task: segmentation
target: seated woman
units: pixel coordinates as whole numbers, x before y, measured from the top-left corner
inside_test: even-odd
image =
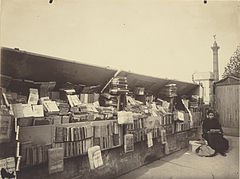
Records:
[[[219,153],[224,156],[226,156],[226,154],[225,154],[229,147],[228,140],[223,137],[223,131],[221,126],[218,120],[214,115],[214,112],[211,110],[210,109],[207,113],[207,120],[206,118],[203,122],[203,137],[206,141],[207,140],[209,146],[213,149],[214,149],[216,154]]]

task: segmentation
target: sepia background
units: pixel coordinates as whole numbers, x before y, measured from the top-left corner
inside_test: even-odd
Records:
[[[208,1],[206,5],[202,0],[192,1],[174,1],[152,0],[54,0],[51,4],[46,0],[2,0],[1,5],[1,46],[8,47],[71,60],[76,60],[84,63],[117,69],[121,69],[157,77],[174,79],[191,82],[193,72],[212,71],[212,52],[211,47],[214,40],[212,35],[216,34],[217,42],[220,47],[219,54],[219,70],[221,76],[227,63],[239,44],[240,40],[240,1]]]

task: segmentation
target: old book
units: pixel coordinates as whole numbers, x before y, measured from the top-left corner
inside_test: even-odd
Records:
[[[86,150],[87,152],[89,148],[92,147],[92,140],[93,139],[90,138],[86,139]]]
[[[82,142],[83,150],[83,154],[87,152],[86,147],[86,140],[83,140]]]
[[[66,137],[66,141],[70,141],[71,140],[70,135],[70,127],[66,127],[67,130],[65,131],[67,132]]]
[[[148,134],[147,132],[147,140],[148,148],[152,147],[153,146],[152,133],[153,132],[149,132]]]
[[[125,153],[134,151],[134,143],[133,134],[125,134],[124,137],[124,151]]]
[[[101,137],[101,126],[94,126],[94,137]]]
[[[113,145],[116,146],[120,144],[119,142],[120,138],[119,139],[119,134],[113,134]]]
[[[44,117],[44,114],[43,105],[32,105],[33,115],[33,117]]]
[[[50,125],[51,123],[51,121],[47,119],[41,118],[34,118],[33,124],[34,126],[43,125]]]
[[[56,129],[55,138],[55,142],[63,142],[64,140],[64,127],[60,126],[57,126]]]
[[[64,149],[62,148],[51,148],[53,149],[49,149],[48,152],[49,159],[48,162],[48,168],[49,174],[51,174],[63,171],[64,169],[64,160],[63,162],[64,156]]]
[[[71,141],[72,141],[76,140],[74,138],[74,127],[71,127],[70,130],[70,137]]]
[[[71,107],[77,106],[81,104],[81,102],[78,97],[77,95],[67,95],[68,100]]]
[[[87,126],[85,127],[86,131],[85,129],[86,133],[86,138],[89,138],[93,136],[93,131],[92,126],[88,125],[90,126]]]
[[[24,117],[23,114],[23,107],[21,103],[17,103],[19,104],[12,104],[12,107],[15,119],[16,118],[20,118]]]
[[[29,149],[32,145],[32,141],[26,141],[21,143],[21,148],[20,155],[22,156],[21,163],[22,166],[26,166],[27,156],[27,150],[29,150]]]
[[[161,140],[162,144],[166,144],[167,142],[166,135],[166,131],[167,130],[163,129],[159,132],[161,132]]]
[[[65,127],[63,127],[63,141],[67,141],[67,128]]]
[[[67,123],[69,123],[69,116],[62,116],[61,121],[62,124]]]
[[[43,146],[37,146],[37,153],[38,157],[37,155],[38,163],[38,164],[43,163]]]
[[[77,141],[76,144],[76,154],[77,156],[80,155],[80,144],[79,146],[80,141]]]
[[[100,137],[94,137],[93,140],[93,145],[95,146],[96,145],[100,146]]]
[[[30,149],[32,156],[32,165],[36,165],[38,163],[37,158],[38,157],[37,150],[37,146],[36,145],[32,145],[32,147]]]
[[[80,154],[83,154],[83,141],[79,141]]]
[[[22,104],[23,110],[23,117],[32,117],[34,115],[31,104]]]

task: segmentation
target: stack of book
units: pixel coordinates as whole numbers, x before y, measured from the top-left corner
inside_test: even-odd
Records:
[[[111,83],[110,94],[127,94],[129,92],[128,87],[127,81],[127,77],[121,77],[120,76],[113,78],[113,79]]]
[[[115,119],[116,117],[116,112],[114,108],[115,107],[109,106],[111,107],[106,107],[100,106],[102,107],[97,107],[98,113],[99,111],[98,119],[104,119],[106,120],[111,119]]]
[[[164,95],[166,97],[173,97],[177,96],[177,88],[176,84],[169,84],[167,85],[166,85],[164,89],[159,92],[160,95]]]

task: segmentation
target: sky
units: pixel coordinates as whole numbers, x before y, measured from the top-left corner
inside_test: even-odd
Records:
[[[217,1],[209,0],[206,5],[200,0],[189,1],[185,0],[173,0],[169,1],[165,0],[55,0],[50,4],[48,0],[2,0],[1,5],[1,47],[18,48],[21,50],[47,55],[94,65],[116,69],[125,70],[137,73],[156,77],[173,79],[184,81],[191,82],[193,73],[200,72],[212,71],[212,52],[211,47],[214,41],[213,36],[216,33],[216,41],[220,47],[219,52],[219,64],[220,78],[230,58],[240,43],[240,1]]]

